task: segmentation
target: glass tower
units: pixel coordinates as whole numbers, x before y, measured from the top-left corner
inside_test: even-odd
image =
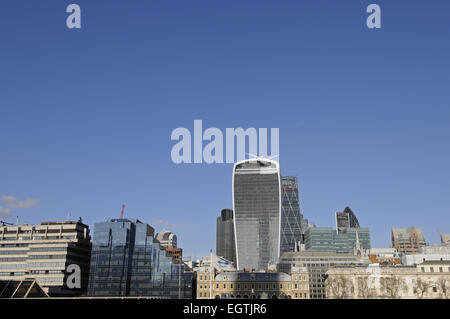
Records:
[[[235,246],[234,225],[233,210],[229,209],[223,209],[221,212],[221,216],[218,217],[216,223],[216,254],[234,263],[236,262]]]
[[[129,296],[154,296],[176,298],[192,298],[192,273],[184,273],[184,265],[175,263],[172,259],[154,238],[154,228],[135,219],[114,219],[109,222],[95,224],[94,232],[91,267],[89,276],[88,295],[94,297],[103,297],[114,296],[118,297]]]
[[[298,244],[303,243],[302,218],[300,211],[298,188],[298,182],[296,177],[289,177],[285,176],[281,178],[282,188],[282,200],[281,223],[281,240],[280,247],[281,253],[288,251],[294,251]]]
[[[235,163],[233,170],[233,208],[235,221],[236,263],[238,269],[245,269],[266,270],[269,264],[275,264],[280,254],[280,232],[281,210],[281,189],[280,170],[278,162],[271,160],[260,158],[255,158],[242,161]]]
[[[347,228],[360,228],[359,222],[351,208],[347,206],[344,210],[343,212],[336,212],[335,216],[336,218],[336,230],[339,232]]]

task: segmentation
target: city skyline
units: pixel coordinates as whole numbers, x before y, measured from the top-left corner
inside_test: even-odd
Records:
[[[66,5],[57,1],[35,2],[18,0],[2,2],[0,13],[0,36],[3,48],[0,52],[0,196],[11,196],[0,200],[0,220],[33,224],[50,221],[82,218],[89,225],[119,217],[122,205],[126,204],[125,217],[138,218],[159,230],[168,229],[175,233],[185,255],[203,256],[214,250],[216,218],[223,208],[232,208],[231,178],[232,164],[174,164],[171,159],[171,133],[177,126],[192,129],[194,120],[201,119],[205,128],[280,128],[280,165],[285,176],[297,176],[302,215],[318,226],[335,228],[334,214],[348,205],[355,211],[361,224],[370,228],[372,247],[390,247],[392,228],[421,227],[428,243],[440,243],[438,232],[450,233],[449,204],[450,184],[449,69],[450,42],[448,38],[450,2],[435,0],[432,5],[424,1],[376,1],[382,8],[383,28],[370,31],[365,25],[367,3],[324,0],[311,2],[262,0],[215,2],[205,0],[165,2],[137,1],[131,5],[122,0],[102,1],[77,0],[83,11],[81,30],[69,30],[66,26]]]

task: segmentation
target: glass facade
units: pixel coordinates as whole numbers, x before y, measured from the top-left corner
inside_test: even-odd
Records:
[[[160,246],[154,238],[154,228],[137,220],[127,219],[114,219],[109,222],[95,224],[90,274],[89,278],[88,295],[95,297],[104,297],[113,296],[117,297],[132,296],[152,296],[176,298],[192,298],[192,273],[184,273],[184,265],[175,263]]]
[[[298,189],[298,182],[296,177],[282,177],[281,181],[282,185],[282,202],[281,225],[281,238],[280,249],[281,253],[288,251],[294,251],[296,246],[300,243],[303,243],[302,220],[302,216],[300,212],[300,207]]]
[[[234,229],[234,225],[233,210],[229,209],[222,209],[221,216],[217,218],[216,225],[216,254],[234,263],[236,262],[235,243]]]
[[[358,239],[360,247],[363,251],[371,248],[370,239],[370,233],[368,228],[342,228],[339,233],[331,228],[314,227],[306,230],[305,235],[305,246],[306,250],[342,253],[353,253],[355,248],[357,245],[357,237],[356,233],[358,233]]]
[[[346,207],[343,212],[336,212],[336,228],[339,233],[341,229],[352,228],[360,228],[360,226],[357,218],[353,211],[352,211],[350,207]]]
[[[233,203],[234,209],[237,265],[237,269],[245,269],[266,270],[269,264],[275,264],[279,256],[280,242],[281,189],[279,164],[275,161],[257,158],[239,162],[235,164],[233,172]]]

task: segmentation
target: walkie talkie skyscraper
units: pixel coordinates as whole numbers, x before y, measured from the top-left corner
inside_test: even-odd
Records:
[[[279,163],[270,159],[260,158],[254,158],[235,163],[233,170],[233,199],[234,221],[236,245],[236,261],[238,269],[245,269],[266,270],[269,264],[275,264],[280,254],[280,233],[281,211],[281,180]]]

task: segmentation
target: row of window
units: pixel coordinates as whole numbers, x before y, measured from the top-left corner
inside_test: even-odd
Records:
[[[231,294],[232,295],[227,296],[223,296],[222,298],[218,295],[216,295],[215,299],[261,299],[261,295],[255,296],[257,295],[237,295],[235,296]],[[305,293],[296,293],[294,294],[295,298],[307,299],[307,294]],[[203,298],[208,298],[210,294],[200,292],[199,295],[200,298],[205,297]],[[280,298],[275,294],[271,296],[271,299],[276,299]],[[291,295],[285,296],[283,295],[284,298],[291,299]]]
[[[442,272],[440,273],[444,272],[444,268],[442,267],[438,267],[438,272]],[[429,271],[432,273],[436,272],[433,270],[435,270],[434,267],[429,267]],[[421,267],[421,271],[424,272],[425,272],[425,267]],[[449,268],[448,266],[447,271],[450,272],[450,267]]]
[[[256,286],[258,286],[257,290],[270,290],[270,286],[272,290],[281,289],[279,290],[283,289],[283,285],[282,283],[276,284],[274,283],[271,285],[267,283],[263,285],[261,283]],[[233,283],[227,284],[223,283],[225,284],[216,284],[216,289],[220,290],[220,286],[224,290],[231,289],[235,288]],[[242,289],[246,290],[249,289],[255,289],[256,285],[254,284],[249,285],[247,284],[236,284],[238,290]],[[301,285],[295,284],[293,284],[294,289],[307,289],[307,285],[305,284]],[[201,289],[209,289],[209,285],[204,285],[200,284],[199,287]],[[291,290],[291,284],[287,284],[287,289]]]

